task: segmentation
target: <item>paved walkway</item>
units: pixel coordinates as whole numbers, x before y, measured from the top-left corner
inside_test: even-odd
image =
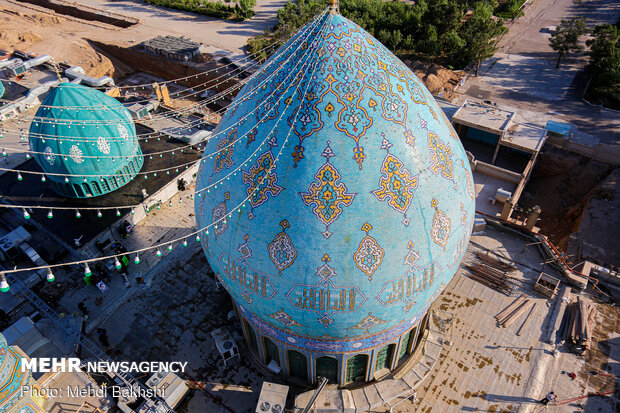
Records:
[[[511,296],[504,295],[464,276],[461,270],[434,304],[434,308],[453,314],[452,330],[448,329],[447,340],[453,343],[451,347],[444,346],[437,363],[428,377],[418,389],[416,402],[404,401],[393,411],[417,413],[471,411],[516,412],[539,412],[542,406],[535,403],[552,389],[563,399],[584,395],[588,392],[613,389],[614,381],[603,378],[596,383],[587,372],[593,369],[611,368],[613,372],[620,369],[616,362],[620,349],[618,324],[620,319],[620,310],[606,306],[598,306],[597,326],[602,343],[592,345],[595,350],[585,359],[568,352],[565,347],[559,346],[558,358],[554,354],[555,346],[547,344],[555,300],[549,300],[534,292],[532,286],[541,269],[542,258],[531,248],[524,248],[525,240],[487,227],[485,235],[472,238],[481,248],[471,243],[465,263],[472,259],[473,253],[487,248],[514,261],[519,270],[514,275],[514,288]],[[494,317],[522,293],[537,306],[520,337],[515,334],[524,322],[525,314],[507,328],[498,327]],[[616,400],[608,398],[590,398],[565,406],[549,407],[546,412],[583,411],[614,411]],[[568,377],[567,372],[575,372],[578,377],[573,381]]]
[[[557,56],[548,44],[551,28],[559,24],[560,20],[582,15],[587,18],[589,26],[606,23],[615,23],[620,15],[620,3],[613,0],[583,0],[577,3],[570,0],[537,0],[528,4],[525,9],[525,15],[510,25],[508,33],[500,40],[498,53],[492,58],[483,63],[480,69],[479,77],[470,77],[458,91],[465,95],[480,99],[491,100],[510,107],[548,114],[548,118],[555,117],[560,121],[573,122],[584,132],[594,135],[600,139],[602,143],[620,143],[620,112],[613,112],[584,102],[581,98],[586,86],[586,80],[582,72],[587,62],[587,56],[583,54],[574,54],[563,60],[559,69],[554,68]]]

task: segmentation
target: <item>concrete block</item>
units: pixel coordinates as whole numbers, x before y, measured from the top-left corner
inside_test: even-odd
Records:
[[[430,370],[431,369],[421,363],[417,363],[413,368],[417,375],[423,378],[425,378],[428,373]]]
[[[341,392],[343,410],[341,410],[345,413],[356,413],[356,408],[351,391],[344,389]]]
[[[357,412],[364,412],[371,409],[371,407],[365,394],[363,389],[356,389],[351,391],[351,395]]]
[[[365,394],[371,409],[375,409],[381,407],[383,404],[383,402],[376,387],[376,385],[371,385],[364,388],[364,394]]]
[[[408,386],[414,389],[422,382],[422,378],[418,376],[415,372],[415,371],[411,370],[402,377],[402,380],[406,382]]]
[[[330,413],[343,412],[343,406],[341,392],[340,390],[325,390],[320,393],[315,403],[315,407],[314,409],[316,413]]]
[[[402,380],[384,380],[375,384],[375,385],[384,403],[388,403],[396,398],[405,396],[411,392],[411,388]]]
[[[437,359],[432,357],[427,354],[424,354],[419,362],[422,363],[430,370],[432,369]]]

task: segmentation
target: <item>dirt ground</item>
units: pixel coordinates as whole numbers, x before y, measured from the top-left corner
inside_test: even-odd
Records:
[[[25,12],[7,3],[1,3],[0,8],[0,48],[6,50],[15,49],[36,54],[49,54],[57,59],[62,59],[73,65],[81,66],[86,73],[94,77],[118,75],[115,68],[110,59],[93,49],[85,39],[75,35],[75,31],[83,30],[82,24],[72,20],[50,14],[40,13],[33,10]]]
[[[454,90],[455,86],[459,83],[462,77],[454,72],[440,65],[432,63],[419,61],[412,61],[407,59],[403,61],[423,82],[433,95],[439,95],[443,92],[441,96],[447,99],[451,99],[455,97]]]
[[[615,169],[610,165],[595,161],[551,147],[545,147],[539,156],[531,177],[519,202],[520,205],[527,208],[536,204],[540,206],[542,210],[541,219],[538,224],[542,233],[548,236],[555,244],[564,249],[569,236],[578,230],[582,216],[590,198],[597,196],[599,184]]]

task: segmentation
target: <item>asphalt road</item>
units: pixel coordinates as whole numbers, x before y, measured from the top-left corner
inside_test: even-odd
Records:
[[[608,110],[586,103],[581,99],[587,83],[587,76],[582,72],[588,62],[585,54],[574,54],[563,60],[559,69],[554,68],[557,55],[548,45],[550,27],[557,26],[561,20],[577,16],[585,16],[589,26],[606,23],[615,23],[620,15],[620,2],[612,0],[593,0],[576,2],[572,0],[537,0],[525,7],[525,15],[509,25],[509,30],[499,42],[497,54],[482,65],[478,78],[471,77],[458,92],[471,97],[491,100],[507,106],[543,113],[558,120],[576,124],[580,130],[595,136],[605,143],[620,143],[620,113]]]

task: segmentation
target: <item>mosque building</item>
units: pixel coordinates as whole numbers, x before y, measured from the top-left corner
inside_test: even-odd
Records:
[[[376,371],[397,370],[419,346],[429,319],[429,307],[455,274],[466,251],[473,225],[475,196],[470,165],[457,134],[423,83],[395,56],[362,28],[338,14],[332,5],[332,10],[311,22],[280,48],[244,87],[218,126],[218,138],[209,141],[197,179],[195,210],[202,246],[217,278],[232,296],[248,347],[255,358],[292,381],[311,383],[321,376],[340,386],[372,380]]]
[[[135,126],[130,113],[120,102],[100,91],[81,85],[70,83],[61,83],[52,89],[37,111],[29,131],[30,148],[34,153],[34,158],[43,170],[54,191],[63,196],[74,198],[95,197],[109,193],[129,183],[141,169],[144,161],[141,149],[137,139]]]
[[[30,371],[22,372],[21,366],[23,362],[28,357],[17,347],[8,346],[6,338],[0,333],[0,412],[15,413],[42,413],[45,411],[40,407],[44,401],[39,399],[35,401],[32,396],[36,396],[36,392],[25,392],[24,388],[28,389],[37,388],[37,383],[33,380]]]

